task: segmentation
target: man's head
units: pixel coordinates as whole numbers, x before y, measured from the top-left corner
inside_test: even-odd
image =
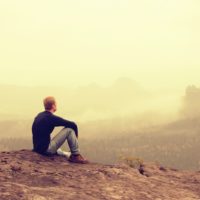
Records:
[[[45,110],[52,112],[55,112],[57,109],[57,107],[55,99],[53,96],[49,96],[45,98],[44,97],[43,102]]]

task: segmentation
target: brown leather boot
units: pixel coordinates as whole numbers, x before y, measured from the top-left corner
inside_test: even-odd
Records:
[[[86,164],[90,162],[86,159],[84,158],[82,158],[84,157],[80,154],[75,155],[71,154],[68,160],[69,161],[75,163]]]

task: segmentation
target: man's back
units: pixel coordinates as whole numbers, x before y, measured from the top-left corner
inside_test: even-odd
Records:
[[[50,142],[50,135],[54,128],[54,126],[51,122],[51,115],[53,115],[51,112],[47,111],[43,111],[36,116],[32,125],[33,146],[33,149],[38,152],[42,153],[43,152],[47,149]]]

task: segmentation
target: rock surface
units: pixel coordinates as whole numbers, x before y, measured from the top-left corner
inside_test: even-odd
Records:
[[[154,163],[145,163],[140,166],[139,170],[122,164],[116,165],[106,165],[94,163],[82,165],[69,163],[65,157],[57,156],[49,157],[43,156],[29,150],[19,150],[21,151],[0,152],[0,200],[74,200],[78,199],[85,200],[95,200],[99,199],[106,200],[189,200],[200,199],[200,172],[183,171],[179,171],[175,169],[166,168]]]

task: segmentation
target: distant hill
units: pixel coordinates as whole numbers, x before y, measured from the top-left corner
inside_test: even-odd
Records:
[[[0,85],[1,96],[0,103],[2,106],[0,112],[0,119],[7,115],[8,116],[23,119],[31,118],[39,111],[43,110],[42,100],[46,96],[52,95],[56,97],[58,105],[58,114],[81,121],[111,118],[117,116],[126,115],[132,113],[137,113],[149,109],[154,109],[163,105],[156,102],[161,100],[159,94],[153,94],[145,89],[133,80],[122,76],[109,86],[103,87],[95,83],[92,83],[87,85],[74,88],[73,86],[58,86],[54,87],[48,86],[34,87],[28,86]],[[165,101],[165,107],[166,107],[166,101],[164,97],[161,101]],[[151,107],[153,103],[154,108]]]

